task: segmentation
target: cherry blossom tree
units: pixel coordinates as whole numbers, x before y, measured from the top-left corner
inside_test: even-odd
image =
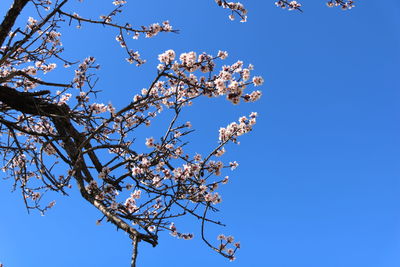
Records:
[[[253,66],[240,61],[230,65],[222,65],[229,53],[220,51],[214,55],[189,51],[178,55],[172,49],[158,55],[159,64],[147,87],[133,95],[123,108],[116,109],[112,104],[96,103],[93,99],[96,94],[96,71],[99,67],[94,57],[88,57],[78,62],[65,56],[61,40],[63,31],[86,24],[96,24],[114,29],[116,34],[116,40],[126,52],[126,61],[139,66],[146,62],[138,52],[129,48],[130,43],[139,38],[152,38],[161,33],[176,32],[168,21],[136,27],[129,23],[121,24],[114,22],[117,15],[122,12],[126,1],[113,1],[114,9],[96,18],[83,17],[69,7],[70,0],[14,0],[0,25],[0,147],[3,160],[2,169],[6,176],[13,181],[13,189],[21,191],[27,210],[37,210],[43,214],[55,205],[55,201],[44,202],[44,195],[50,191],[65,195],[76,186],[83,199],[93,205],[101,213],[99,221],[107,221],[129,235],[133,244],[131,266],[135,266],[140,240],[157,247],[159,234],[163,231],[177,238],[192,239],[194,234],[181,232],[174,221],[178,217],[191,216],[200,220],[201,237],[208,247],[232,261],[241,244],[231,236],[220,235],[212,240],[206,239],[205,230],[206,224],[224,225],[208,216],[215,211],[222,198],[217,190],[229,180],[225,173],[238,167],[238,162],[225,162],[220,159],[228,143],[238,143],[238,137],[251,131],[256,123],[257,113],[253,112],[219,129],[219,143],[210,151],[193,155],[185,151],[193,129],[191,123],[181,119],[182,110],[201,97],[223,97],[234,104],[257,101],[261,96],[261,92],[255,88],[263,84],[263,77],[252,75]],[[149,149],[140,152],[133,146],[137,129],[148,126],[162,112],[168,110],[174,115],[161,136],[154,137],[151,132],[144,142]],[[218,0],[216,4],[229,11],[229,18],[246,22],[247,11],[242,4]],[[74,68],[74,75],[67,81],[52,81],[44,75],[57,68]],[[278,7],[301,11],[301,4],[295,1],[276,1]],[[326,5],[349,9],[353,7],[353,1],[331,0]],[[26,9],[33,12],[28,18],[21,18],[21,12]],[[17,19],[26,21],[17,25]]]

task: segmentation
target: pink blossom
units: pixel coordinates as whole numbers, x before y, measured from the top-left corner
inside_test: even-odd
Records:
[[[147,147],[154,147],[154,138],[152,137],[148,138],[146,138],[146,143],[145,143]]]
[[[164,53],[159,55],[158,58],[161,63],[165,63],[168,64],[172,62],[175,58],[175,53],[174,51],[170,49],[170,50],[165,51]]]
[[[252,81],[253,81],[254,86],[258,86],[262,85],[264,81],[262,77],[260,76],[255,76]]]
[[[231,170],[233,170],[237,168],[239,164],[235,161],[234,162],[230,162],[229,164],[231,168]]]

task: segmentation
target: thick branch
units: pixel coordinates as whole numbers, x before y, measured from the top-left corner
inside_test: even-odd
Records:
[[[88,170],[80,151],[80,147],[85,138],[75,128],[71,123],[69,111],[69,107],[65,105],[58,105],[50,102],[45,99],[34,97],[30,94],[20,92],[15,89],[4,86],[0,86],[0,101],[12,108],[23,113],[34,115],[45,116],[52,120],[59,135],[62,137],[65,144],[65,149],[75,166],[77,173],[74,177],[76,178],[82,196],[99,210],[115,225],[127,233],[133,238],[145,241],[156,247],[157,241],[155,237],[150,236],[140,233],[135,229],[129,225],[118,216],[109,211],[107,207],[100,201],[96,200],[90,195],[86,191],[84,187],[83,180],[90,182],[93,178]],[[87,149],[92,149],[89,142],[82,146]],[[94,154],[91,157],[93,161],[97,160],[93,151],[89,151]],[[79,172],[82,171],[84,175]]]
[[[1,25],[0,26],[0,47],[2,46],[7,36],[14,24],[17,18],[24,7],[29,1],[30,0],[15,0],[11,7],[7,13]]]
[[[45,115],[49,117],[54,116],[66,116],[68,112],[69,108],[66,106],[62,106],[55,104],[51,103],[45,99],[36,97],[30,93],[20,92],[15,89],[8,87],[0,85],[0,101],[5,104],[11,108],[26,114],[37,115]]]

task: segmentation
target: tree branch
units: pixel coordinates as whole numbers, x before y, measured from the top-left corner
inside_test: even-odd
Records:
[[[0,47],[2,46],[4,42],[15,22],[20,13],[25,6],[29,1],[30,0],[15,0],[11,7],[7,13],[1,25],[0,26]]]
[[[136,234],[131,236],[133,248],[132,251],[131,263],[131,267],[136,267],[136,263],[138,252],[138,244],[140,240],[139,239]]]

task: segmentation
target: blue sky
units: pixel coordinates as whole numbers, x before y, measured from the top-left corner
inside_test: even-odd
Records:
[[[103,91],[99,99],[122,106],[137,91],[149,84],[155,74],[156,56],[169,48],[179,53],[190,51],[217,53],[219,49],[229,51],[228,64],[240,59],[255,66],[255,74],[264,76],[263,97],[258,103],[233,106],[222,99],[215,100],[203,99],[187,109],[186,114],[196,129],[191,146],[193,151],[204,152],[205,143],[216,144],[219,128],[252,111],[257,111],[260,115],[254,131],[241,139],[241,144],[228,146],[226,160],[237,160],[241,166],[231,174],[231,182],[221,190],[223,201],[218,215],[228,226],[224,228],[210,228],[210,237],[220,232],[234,235],[243,245],[232,264],[206,247],[199,238],[189,241],[175,239],[166,234],[161,236],[160,245],[156,248],[140,243],[138,266],[193,266],[318,267],[400,267],[400,79],[400,4],[397,0],[377,1],[357,1],[351,12],[327,8],[323,1],[303,1],[305,13],[277,9],[272,1],[243,1],[249,11],[248,23],[230,22],[226,13],[211,1],[149,1],[129,1],[120,21],[130,21],[135,25],[144,25],[168,19],[180,34],[166,34],[150,39],[140,39],[129,44],[149,61],[139,68],[126,64],[123,51],[114,39],[116,31],[85,25],[80,31],[72,27],[62,31],[66,53],[80,59],[90,55],[96,56],[101,66],[98,88]],[[58,205],[45,216],[26,213],[19,193],[10,194],[11,184],[5,180],[0,188],[0,261],[7,267],[128,266],[131,248],[128,237],[106,224],[95,226],[99,214],[75,193],[68,197],[56,197]],[[78,14],[96,16],[112,9],[111,1],[101,1],[92,7],[87,0],[81,8],[75,2],[68,7],[78,6]],[[199,223],[188,219],[183,226],[198,237]],[[1,17],[11,1],[1,1]]]

